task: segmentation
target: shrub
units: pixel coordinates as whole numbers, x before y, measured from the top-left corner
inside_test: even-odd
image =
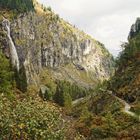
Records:
[[[40,96],[43,100],[47,100],[52,101],[53,99],[53,94],[51,90],[49,90],[51,89],[47,87],[46,86],[44,90],[46,91],[44,91],[40,90]]]
[[[91,136],[92,134],[91,138],[92,136],[94,139],[97,138],[95,139],[99,138],[97,139],[101,138],[105,138],[104,133],[103,135],[103,130],[101,128],[95,127],[97,128],[93,128],[91,131]]]
[[[52,10],[50,6],[46,8],[48,9],[47,10],[51,12]]]
[[[60,140],[64,139],[64,134],[63,127],[65,126],[62,118],[60,114],[61,114],[59,108],[54,107],[54,106],[47,103],[48,102],[43,102],[38,98],[33,99],[31,98],[25,98],[21,101],[18,100],[10,101],[5,97],[0,95],[0,139],[8,139],[12,140],[16,139],[33,140],[46,140],[44,139],[53,140]]]
[[[43,7],[44,12],[48,11],[47,10],[47,8],[45,7]]]
[[[55,15],[56,17],[57,22],[60,18],[58,14]]]

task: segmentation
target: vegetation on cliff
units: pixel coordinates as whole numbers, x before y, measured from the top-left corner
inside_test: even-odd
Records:
[[[6,94],[7,93],[11,93],[12,91],[13,73],[11,69],[9,60],[6,58],[2,52],[0,52],[0,93]]]
[[[127,101],[133,103],[139,102],[140,94],[140,74],[140,32],[139,34],[140,27],[137,32],[130,38],[129,37],[128,43],[124,43],[123,46],[122,44],[123,50],[117,60],[117,67],[116,71],[115,76],[113,76],[110,82],[109,88],[117,95],[123,98]],[[139,19],[137,22],[138,26],[139,21]],[[132,34],[131,32],[130,34]]]
[[[112,140],[117,139],[140,139],[140,123],[137,117],[132,117],[124,111],[124,104],[117,99],[116,95],[125,99],[130,102],[133,102],[133,107],[130,109],[140,115],[139,93],[140,89],[140,46],[140,33],[134,34],[133,38],[130,38],[128,43],[122,45],[124,48],[117,61],[117,67],[115,75],[108,84],[107,81],[101,82],[105,79],[109,78],[113,70],[113,58],[100,42],[93,39],[88,35],[79,30],[63,20],[57,15],[52,12],[51,8],[46,8],[42,6],[41,14],[36,12],[30,12],[25,15],[16,18],[19,18],[11,23],[11,34],[15,44],[19,52],[19,57],[23,65],[18,73],[13,78],[13,73],[11,70],[9,60],[0,52],[0,139],[8,139],[12,140],[17,139],[38,140],[38,139],[42,140],[46,139],[51,140],[61,140],[66,139],[79,140],[108,139]],[[34,9],[32,0],[5,0],[0,1],[0,7],[4,8],[10,17],[9,10],[19,12],[19,13],[31,11]],[[6,36],[1,25],[0,26],[0,43],[5,50],[8,45]],[[86,61],[81,64],[79,60],[84,58]],[[31,85],[35,81],[38,86]],[[15,79],[18,83],[13,83]],[[41,90],[41,85],[43,88],[43,93]],[[19,88],[23,90],[24,94],[19,89]],[[3,19],[1,15],[0,21]],[[91,70],[87,68],[91,66]],[[11,87],[19,87],[15,89]],[[112,93],[108,92],[108,88]],[[43,68],[40,71],[39,67]],[[90,53],[87,51],[92,50]],[[95,90],[91,89],[92,86]]]
[[[136,27],[133,25],[134,32],[132,29],[127,43],[122,44],[123,49],[116,61],[116,71],[114,75],[109,82],[99,85],[91,97],[88,101],[84,101],[73,109],[73,115],[79,119],[76,123],[76,127],[80,133],[88,139],[121,139],[119,140],[126,139],[140,139],[140,134],[139,136],[140,128],[140,123],[139,119],[140,109],[140,93],[140,74],[139,76],[140,68],[140,32],[140,23],[137,19]],[[123,110],[124,106],[118,97],[120,97],[130,103],[131,111],[135,112],[135,115],[131,115]]]
[[[34,0],[1,0],[0,3],[0,7],[3,9],[8,8],[6,9],[13,10],[16,12],[20,12],[21,13],[29,11],[34,10],[33,1]]]

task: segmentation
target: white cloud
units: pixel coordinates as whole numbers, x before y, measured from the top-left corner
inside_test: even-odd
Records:
[[[101,42],[116,56],[120,50],[120,46],[121,42],[127,41],[127,37],[131,26],[135,21],[136,17],[140,17],[140,7],[139,9],[140,4],[140,0],[126,0],[128,1],[122,0],[37,0],[47,6],[51,6],[53,10],[66,20],[77,26],[79,28],[83,30],[87,33],[91,35],[95,38]]]

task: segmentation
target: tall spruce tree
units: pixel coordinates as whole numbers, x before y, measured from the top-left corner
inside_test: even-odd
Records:
[[[7,93],[11,92],[12,86],[12,79],[13,75],[12,77],[13,74],[11,70],[9,61],[0,51],[0,93]]]

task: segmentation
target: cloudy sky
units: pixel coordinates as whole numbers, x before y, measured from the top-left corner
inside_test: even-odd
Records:
[[[41,3],[42,3],[47,6],[51,6],[53,10],[66,20],[75,25],[79,28],[92,36],[104,44],[114,56],[118,56],[117,55],[121,49],[120,50],[120,46],[121,42],[123,42],[127,41],[127,37],[130,30],[131,25],[134,23],[137,17],[140,17],[140,0],[37,0]]]

